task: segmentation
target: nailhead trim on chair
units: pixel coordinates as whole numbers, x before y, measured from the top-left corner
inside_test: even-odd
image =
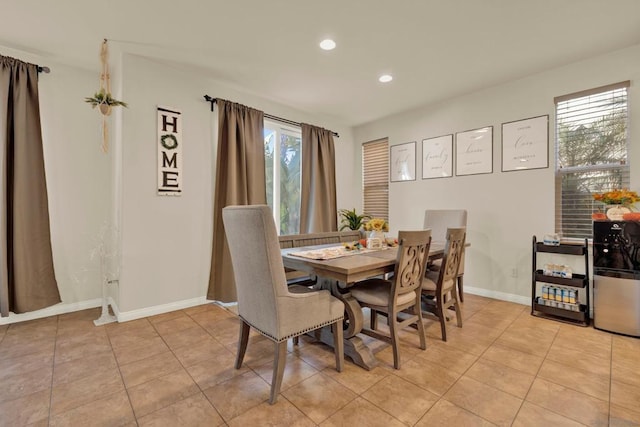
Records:
[[[239,316],[242,320],[253,328],[261,334],[270,339],[278,343],[282,342],[294,337],[313,331],[322,327],[330,325],[344,319],[344,316],[339,317],[327,322],[324,322],[320,324],[286,336],[279,339],[269,334],[254,326],[241,316]]]

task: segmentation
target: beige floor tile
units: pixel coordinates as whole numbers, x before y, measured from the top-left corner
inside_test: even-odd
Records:
[[[362,394],[362,397],[393,416],[408,425],[414,425],[431,407],[440,397],[423,389],[401,378],[394,375],[389,375]]]
[[[477,356],[466,352],[461,351],[445,342],[439,341],[434,341],[425,351],[417,353],[414,359],[416,361],[424,361],[424,363],[435,363],[445,368],[461,374],[465,372],[477,359]]]
[[[630,366],[630,363],[618,363],[616,360],[614,354],[614,360],[611,367],[611,380],[622,382],[630,385],[634,385],[640,387],[640,363],[634,364],[634,366]]]
[[[579,348],[587,353],[602,358],[611,359],[612,345],[613,340],[611,335],[595,329],[562,324],[555,341],[553,345],[558,345],[570,348]]]
[[[120,365],[120,370],[126,388],[131,388],[135,386],[183,369],[182,365],[171,352],[166,352],[154,356],[124,365]]]
[[[553,342],[553,336],[549,336],[540,340],[534,339],[527,335],[519,331],[506,331],[494,342],[504,347],[508,347],[523,352],[544,357],[547,353]]]
[[[143,318],[125,322],[118,322],[105,325],[105,328],[109,336],[112,337],[138,329],[142,329],[151,330],[155,331],[150,323],[147,318]]]
[[[640,410],[640,386],[636,386],[616,381],[611,381],[611,403],[631,410]]]
[[[403,365],[401,369],[393,373],[398,376],[414,384],[439,396],[443,396],[461,375],[451,371],[435,363],[426,363],[413,360]]]
[[[294,346],[292,350],[292,354],[296,355],[315,368],[320,371],[326,368],[335,367],[335,355],[332,348],[320,342],[315,342],[313,343],[307,343],[302,346]],[[345,356],[345,360],[347,360],[348,356]]]
[[[525,373],[514,369],[499,363],[484,359],[480,359],[463,375],[465,376],[508,393],[523,400],[535,378],[535,375]]]
[[[521,399],[497,389],[470,378],[463,377],[445,394],[444,399],[481,417],[497,425],[510,425],[514,419],[522,403]]]
[[[189,366],[186,369],[194,380],[202,390],[209,388],[237,376],[242,375],[250,370],[246,365],[239,369],[235,369],[235,356],[228,351],[219,353],[216,358],[206,360],[197,364]]]
[[[135,418],[125,390],[104,397],[94,401],[59,414],[52,417],[50,424],[51,427],[58,427],[67,426],[71,427],[80,426],[120,426],[135,423]]]
[[[532,403],[525,401],[512,425],[514,427],[534,427],[543,426],[566,427],[579,427],[584,425],[555,413]]]
[[[286,357],[284,374],[281,387],[281,391],[283,391],[318,373],[319,371],[298,357],[292,354],[288,354]],[[273,371],[273,360],[257,368],[253,369],[260,377],[270,385],[272,381]]]
[[[267,400],[270,394],[270,386],[261,378],[252,371],[248,371],[225,382],[204,390],[204,394],[221,416],[227,422],[236,417]]]
[[[190,316],[201,312],[205,312],[210,311],[210,308],[216,304],[212,302],[208,302],[210,303],[201,304],[183,309],[184,310],[181,311]]]
[[[18,398],[10,401],[0,402],[0,427],[12,427],[32,424],[43,421],[48,421],[50,405],[50,389],[46,389],[41,391]]]
[[[162,338],[157,335],[154,337],[142,339],[129,346],[124,346],[112,349],[119,365],[123,365],[137,361],[162,353],[169,351],[169,347],[167,346]]]
[[[283,392],[282,395],[299,409],[314,422],[318,424],[322,422],[356,398],[358,396],[347,388],[334,380],[320,373],[307,379]]]
[[[222,418],[202,393],[199,393],[154,412],[139,419],[138,424],[141,427],[159,427],[164,426],[169,427],[178,426],[201,427],[213,427],[225,424]]]
[[[189,317],[182,311],[178,310],[153,316],[147,318],[149,322],[153,325],[158,326],[158,324],[163,323],[163,328],[170,327],[172,324],[166,321],[181,319],[185,320]]]
[[[483,354],[487,348],[493,344],[495,340],[493,338],[477,335],[471,332],[467,332],[464,328],[460,329],[455,329],[453,333],[448,333],[447,338],[447,344],[458,349],[469,353],[473,355],[479,356]]]
[[[481,427],[488,427],[496,425],[444,399],[440,399],[415,426],[418,427],[444,427],[461,426],[470,427],[474,426]]]
[[[56,364],[53,371],[53,384],[54,386],[75,381],[94,374],[117,369],[117,364],[112,351],[102,352],[95,355],[85,357],[73,360],[63,363]]]
[[[51,414],[56,415],[97,400],[107,395],[115,393],[124,390],[124,386],[119,372],[116,368],[106,371],[97,373],[72,382],[58,385],[53,387],[51,394]]]
[[[161,335],[174,334],[180,331],[190,329],[196,327],[197,325],[195,321],[181,311],[175,311],[177,312],[166,313],[162,315],[158,316],[156,320],[161,319],[155,323],[151,318],[149,319],[158,333]]]
[[[97,334],[86,335],[82,337],[84,339],[73,339],[65,341],[59,341],[56,343],[55,358],[54,363],[57,364],[64,363],[94,355],[106,353],[112,353],[112,347],[106,334],[103,333]]]
[[[626,353],[631,357],[637,359],[640,355],[640,341],[638,338],[628,337],[617,335],[610,334],[612,338],[612,345],[614,352]]]
[[[299,410],[286,399],[280,397],[274,405],[270,405],[268,402],[264,402],[233,419],[227,424],[231,427],[258,426],[281,426],[310,427],[316,425]]]
[[[206,330],[193,322],[195,326],[190,328],[173,331],[162,334],[162,337],[171,350],[176,350],[182,347],[197,345],[199,343],[207,340],[211,337]]]
[[[178,348],[174,351],[174,353],[183,366],[187,367],[199,363],[208,359],[215,358],[221,353],[228,352],[228,351],[223,345],[213,338],[207,335],[207,338],[202,341],[190,346]]]
[[[360,394],[373,387],[384,378],[390,375],[390,371],[381,367],[376,367],[370,370],[366,370],[361,367],[356,365],[350,361],[344,363],[344,368],[342,372],[336,371],[335,367],[328,367],[321,371],[322,373],[332,378],[341,384],[345,386],[354,392]]]
[[[538,371],[544,359],[544,356],[536,355],[514,349],[498,344],[494,344],[486,350],[486,351],[481,357],[481,359],[497,362],[514,369],[530,374],[535,375]]]
[[[320,425],[324,427],[339,426],[362,426],[374,427],[378,426],[383,427],[405,426],[402,422],[383,411],[363,398],[357,398],[340,410],[335,413]]]
[[[200,391],[187,372],[182,369],[172,373],[141,384],[128,389],[128,394],[134,410],[134,414],[138,418],[170,405],[181,400],[198,393]]]
[[[543,364],[537,376],[546,380],[592,396],[604,401],[608,401],[610,392],[609,387],[610,383],[610,379],[608,375],[602,375],[589,371],[575,367],[572,360],[568,360],[563,363],[559,363],[553,360],[547,359]]]
[[[610,409],[610,414],[609,423],[610,427],[625,427],[640,426],[640,408],[636,411],[613,404],[611,404]]]
[[[203,327],[214,325],[221,320],[231,318],[235,318],[235,315],[221,308],[212,308],[203,311],[191,314],[191,312],[189,315],[194,321]]]
[[[554,345],[550,349],[546,359],[566,364],[570,364],[575,367],[602,376],[610,376],[611,359],[602,358],[583,352],[579,347],[571,349]]]
[[[606,425],[608,421],[608,403],[604,401],[553,383],[538,378],[534,382],[531,389],[526,398],[526,400],[558,414],[562,415],[578,422],[589,425]]]
[[[138,347],[140,343],[154,338],[158,338],[159,336],[152,326],[147,322],[146,324],[142,324],[138,327],[126,330],[120,331],[115,335],[109,335],[111,344],[114,351],[130,347]]]
[[[237,345],[241,321],[236,317],[223,318],[218,322],[206,325],[206,330],[216,339],[224,345],[229,346],[233,346]]]
[[[5,383],[6,378],[18,375],[26,374],[38,369],[48,366],[52,366],[53,362],[53,352],[48,351],[41,353],[35,353],[8,359],[0,360],[0,383]]]
[[[0,361],[7,359],[11,359],[36,353],[48,353],[53,354],[55,347],[55,334],[49,337],[40,338],[33,340],[24,340],[18,336],[11,337],[7,335],[11,329],[7,333],[0,344]]]
[[[0,402],[4,402],[28,395],[40,391],[50,389],[53,369],[54,368],[50,365],[25,373],[20,373],[9,377],[5,377],[0,386]]]

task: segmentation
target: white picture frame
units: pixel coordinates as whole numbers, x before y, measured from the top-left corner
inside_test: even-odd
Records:
[[[449,177],[453,177],[453,134],[452,134],[422,140],[422,179],[429,179]]]
[[[480,174],[489,174],[493,173],[493,126],[489,126],[456,133],[455,149],[456,157],[456,176],[460,176]]]
[[[414,181],[416,178],[415,168],[416,170],[416,141],[390,146],[390,182],[410,181]]]
[[[549,115],[535,117],[511,122],[502,123],[502,172],[512,171],[549,168],[548,136],[549,132]]]

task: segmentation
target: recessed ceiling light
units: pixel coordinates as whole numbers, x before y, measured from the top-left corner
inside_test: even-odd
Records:
[[[326,50],[332,50],[336,47],[336,43],[332,40],[330,39],[326,39],[322,41],[321,40],[320,45],[321,49]]]
[[[389,82],[393,80],[393,78],[391,75],[385,74],[383,75],[381,75],[378,80],[383,83],[385,83]]]

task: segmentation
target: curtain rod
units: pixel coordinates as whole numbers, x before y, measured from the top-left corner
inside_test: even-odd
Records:
[[[269,119],[278,121],[282,123],[288,124],[299,127],[302,125],[298,122],[264,113],[264,117]],[[217,102],[218,98],[214,98],[208,95],[204,95],[204,98],[206,101],[211,103],[211,111],[215,110],[214,109],[214,104]],[[339,133],[332,131],[331,132],[334,136],[339,138]]]
[[[40,72],[46,73],[50,73],[50,68],[46,66],[39,66],[38,64],[37,69],[37,70],[40,74]]]

